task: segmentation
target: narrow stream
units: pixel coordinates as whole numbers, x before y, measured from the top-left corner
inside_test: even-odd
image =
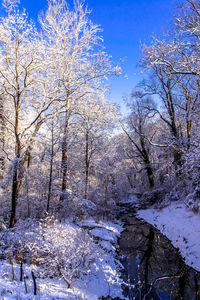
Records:
[[[193,299],[200,300],[200,273],[185,265],[183,260],[180,255],[178,249],[175,249],[167,238],[162,235],[159,231],[150,225],[138,219],[133,215],[132,217],[125,213],[123,220],[126,224],[126,228],[119,241],[119,250],[123,257],[123,261],[122,262],[124,266],[123,278],[126,283],[123,288],[124,290],[124,296],[137,300],[158,300],[179,299],[188,300]]]

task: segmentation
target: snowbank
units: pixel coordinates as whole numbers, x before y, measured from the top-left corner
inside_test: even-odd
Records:
[[[200,215],[197,215],[190,211],[185,207],[184,203],[176,202],[172,202],[169,206],[159,210],[152,208],[144,210],[139,210],[137,213],[137,217],[141,218],[156,227],[166,236],[170,239],[175,247],[180,249],[180,253],[185,260],[185,263],[190,266],[199,271],[200,271]]]

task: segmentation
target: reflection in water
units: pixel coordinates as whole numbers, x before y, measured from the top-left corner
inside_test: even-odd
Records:
[[[180,300],[178,299],[188,300],[193,299],[200,300],[198,293],[200,280],[200,274],[192,269],[186,266],[178,251],[172,246],[168,239],[161,234],[153,227],[137,219],[133,216],[129,217],[125,215],[125,220],[128,224],[119,241],[120,251],[124,255],[123,264],[125,268],[123,276],[124,280],[127,284],[124,284],[124,293],[127,298],[139,300],[142,299],[146,300],[169,299]]]

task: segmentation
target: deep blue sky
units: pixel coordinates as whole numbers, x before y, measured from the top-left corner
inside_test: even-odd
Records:
[[[163,31],[166,31],[175,7],[175,0],[86,0],[85,2],[92,11],[91,16],[90,16],[93,22],[101,26],[103,30],[104,43],[109,54],[113,56],[113,60],[117,61],[121,58],[126,57],[126,61],[122,64],[123,72],[128,75],[128,80],[122,77],[113,79],[110,80],[111,90],[110,96],[113,101],[119,104],[123,102],[121,97],[125,94],[130,94],[131,90],[142,77],[136,74],[140,71],[135,67],[140,56],[142,44],[150,42],[152,34],[161,35]],[[21,0],[21,5],[26,8],[31,18],[36,19],[39,12],[47,7],[47,2],[44,0]]]

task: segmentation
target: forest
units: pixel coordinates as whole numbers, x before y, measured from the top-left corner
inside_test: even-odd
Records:
[[[122,229],[118,219],[123,201],[132,197],[138,197],[134,209],[143,209],[152,206],[161,208],[173,202],[181,201],[185,207],[196,215],[200,214],[200,107],[199,103],[200,87],[200,0],[186,0],[178,6],[169,31],[164,33],[162,38],[153,36],[150,45],[143,45],[138,67],[143,74],[144,79],[132,89],[124,100],[127,107],[126,114],[120,112],[120,108],[108,99],[108,79],[113,76],[122,76],[123,63],[113,61],[104,46],[101,27],[90,21],[90,12],[82,1],[75,1],[72,6],[63,0],[49,0],[47,9],[39,15],[39,24],[35,24],[26,11],[20,9],[16,0],[4,0],[5,15],[0,19],[0,225],[0,250],[1,268],[7,270],[12,265],[12,280],[15,276],[14,264],[28,268],[33,264],[35,273],[38,278],[63,278],[66,288],[71,289],[75,277],[80,279],[93,272],[96,252],[100,262],[106,254],[101,252],[105,245],[99,248],[88,229],[97,230],[93,225],[99,223],[102,231],[109,227],[112,234],[119,235]],[[68,296],[53,299],[98,299],[93,296]],[[117,274],[111,276],[116,282]],[[4,291],[0,289],[0,299]]]

